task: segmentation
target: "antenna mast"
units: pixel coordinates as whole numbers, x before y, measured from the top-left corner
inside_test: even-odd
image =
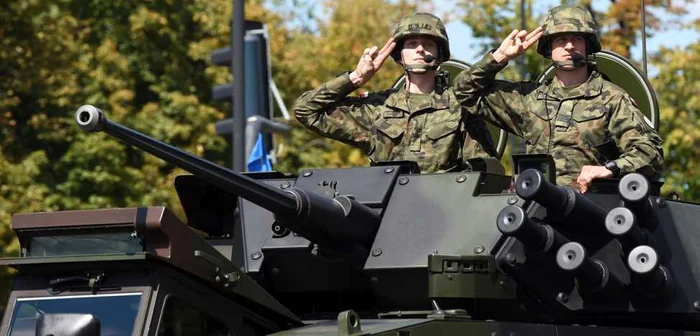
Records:
[[[648,75],[647,68],[647,61],[646,38],[646,31],[645,8],[645,0],[640,0],[641,4],[641,14],[642,32],[641,36],[642,40],[642,63],[643,71],[645,76]]]

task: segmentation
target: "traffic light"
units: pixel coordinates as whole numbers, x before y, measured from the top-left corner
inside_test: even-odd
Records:
[[[265,26],[261,22],[245,20],[245,48],[245,114],[246,118],[253,116],[261,116],[269,119],[272,117],[271,100],[269,90],[270,69],[269,52]],[[232,47],[227,47],[213,51],[211,55],[211,62],[216,65],[233,67]],[[212,99],[219,101],[233,101],[234,83],[227,83],[229,84],[218,85],[212,88]]]
[[[244,26],[245,33],[244,38],[244,100],[244,114],[246,121],[245,145],[238,147],[235,143],[233,116],[237,114],[232,112],[236,105],[234,103],[235,77],[234,82],[213,87],[212,92],[212,99],[222,101],[229,101],[233,104],[230,118],[220,121],[215,124],[216,133],[232,140],[232,145],[234,152],[233,158],[237,157],[236,150],[245,150],[244,157],[248,157],[251,153],[254,145],[268,149],[272,147],[272,136],[267,132],[263,132],[263,137],[259,136],[261,128],[260,121],[269,121],[272,116],[270,89],[270,62],[268,45],[265,26],[260,22],[246,20]],[[211,55],[211,62],[216,65],[234,67],[233,50],[233,37],[232,40],[232,47],[215,50]],[[256,153],[267,154],[259,147]]]

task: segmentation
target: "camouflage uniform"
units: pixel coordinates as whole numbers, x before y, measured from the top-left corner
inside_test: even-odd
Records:
[[[357,147],[364,151],[373,162],[401,160],[416,161],[422,172],[454,171],[463,169],[465,158],[496,156],[495,147],[484,122],[476,117],[471,117],[458,103],[452,88],[437,85],[434,91],[428,94],[409,93],[403,89],[394,89],[369,94],[365,97],[348,97],[356,88],[347,73],[321,85],[316,89],[305,93],[297,100],[294,110],[297,119],[304,125],[317,133]],[[397,46],[391,56],[400,64],[400,51],[404,38],[413,35],[428,35],[434,38],[439,46],[439,62],[449,59],[449,45],[442,20],[430,14],[418,13],[403,19],[394,32],[394,36]]]
[[[303,125],[320,134],[357,147],[364,151],[373,162],[383,161],[404,160],[416,161],[422,172],[452,171],[462,169],[465,158],[496,156],[493,142],[484,122],[476,117],[470,117],[458,103],[452,88],[438,90],[426,95],[408,94],[403,88],[372,93],[365,97],[347,97],[355,88],[347,73],[330,81],[315,90],[307,92],[298,99],[294,111],[297,118]]]
[[[464,72],[456,78],[454,88],[459,101],[469,107],[470,112],[483,117],[509,132],[516,134],[525,140],[527,153],[547,153],[552,155],[556,163],[557,184],[575,187],[577,177],[584,165],[602,165],[608,160],[614,160],[622,173],[639,172],[650,178],[657,177],[662,170],[663,158],[660,138],[648,124],[627,93],[617,86],[603,79],[600,73],[593,69],[586,82],[574,87],[563,87],[558,80],[552,79],[540,84],[529,82],[515,83],[495,80],[495,76],[506,65],[497,63],[489,52],[483,59],[473,66],[468,73]],[[613,148],[620,156],[612,155],[604,148]],[[544,48],[537,48],[547,51],[545,35]]]

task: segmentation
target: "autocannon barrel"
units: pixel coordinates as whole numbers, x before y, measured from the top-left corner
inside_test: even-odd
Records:
[[[522,198],[528,200],[532,200],[547,208],[548,214],[555,220],[570,226],[595,230],[602,229],[607,213],[604,209],[586,197],[575,191],[569,187],[562,187],[554,185],[546,180],[543,176],[541,172],[535,169],[529,169],[520,174],[516,182],[516,193]]]
[[[660,263],[656,250],[649,246],[643,245],[635,248],[629,253],[627,260],[627,267],[631,270],[633,286],[639,295],[648,296],[657,296],[662,293],[666,292],[669,288],[670,284],[668,271]]]
[[[602,262],[589,257],[586,249],[580,244],[576,242],[570,242],[561,246],[557,253],[556,260],[559,267],[563,270],[573,272],[579,281],[579,288],[586,292],[593,293],[610,292],[620,288],[620,282],[610,272],[607,266]]]
[[[107,119],[101,110],[91,105],[82,105],[75,114],[76,122],[84,131],[102,131],[179,167],[208,182],[221,188],[226,191],[250,201],[274,213],[278,221],[313,242],[332,248],[346,248],[356,245],[369,247],[379,226],[379,217],[371,209],[349,197],[342,196],[331,199],[297,188],[289,188],[282,191],[259,182],[251,178],[186,152],[175,147],[154,139]]]
[[[620,181],[618,185],[618,189],[620,196],[624,202],[624,206],[630,209],[640,221],[640,225],[646,227],[653,226],[656,222],[656,215],[653,201],[649,194],[650,194],[650,185],[648,180],[643,175],[636,173],[632,173],[624,176]]]
[[[501,210],[497,217],[497,226],[500,232],[505,235],[514,237],[520,241],[532,251],[543,252],[557,251],[559,247],[569,241],[550,226],[536,223],[529,218],[521,207],[514,205],[508,205]]]
[[[628,209],[624,207],[616,207],[610,211],[606,217],[605,224],[606,228],[610,234],[617,237],[621,244],[623,250],[626,255],[633,249],[640,245],[648,244],[648,238],[646,234],[637,224],[636,216]]]
[[[528,200],[533,200],[549,209],[563,209],[568,203],[568,197],[566,190],[558,187],[546,181],[542,173],[534,169],[528,169],[519,175],[516,181],[516,193],[522,198]]]

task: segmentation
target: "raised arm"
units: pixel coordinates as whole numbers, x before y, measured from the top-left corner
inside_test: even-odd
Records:
[[[527,103],[525,96],[537,86],[532,83],[500,81],[495,79],[497,73],[503,69],[509,61],[521,55],[541,37],[543,28],[539,27],[531,32],[514,30],[501,44],[497,50],[488,53],[470,69],[459,74],[455,80],[454,88],[458,101],[472,114],[479,115],[499,127],[509,132],[522,136],[522,113],[527,110]]]
[[[372,130],[374,119],[371,108],[366,108],[381,96],[374,96],[370,98],[348,97],[351,92],[365,84],[381,67],[395,46],[395,43],[391,37],[381,50],[374,46],[365,50],[359,61],[355,71],[337,77],[314,90],[305,93],[295,102],[294,113],[298,120],[308,128],[320,134],[358,147],[367,152],[371,149]]]

